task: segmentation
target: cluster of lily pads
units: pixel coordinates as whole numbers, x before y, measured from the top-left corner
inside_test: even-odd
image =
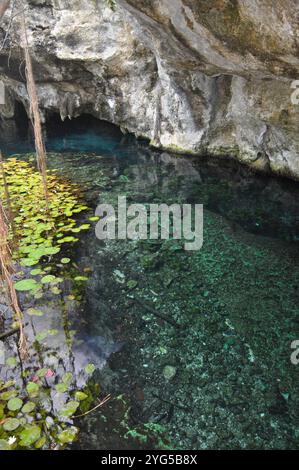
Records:
[[[9,192],[9,201],[7,201],[4,185],[0,183],[0,196],[6,205],[11,207],[13,215],[13,222],[11,226],[10,236],[13,240],[13,246],[17,246],[13,253],[13,258],[28,274],[28,268],[32,268],[28,276],[24,278],[24,271],[19,271],[18,276],[22,278],[17,280],[15,287],[17,291],[31,291],[39,296],[44,284],[50,284],[54,293],[59,293],[58,286],[62,279],[51,274],[51,267],[49,263],[53,256],[58,255],[65,246],[75,243],[79,240],[77,237],[79,233],[90,228],[90,223],[78,224],[75,217],[89,208],[80,201],[77,188],[74,184],[59,179],[54,172],[49,173],[47,178],[49,199],[47,203],[44,197],[40,174],[33,166],[28,163],[15,158],[11,158],[4,162],[4,169]],[[71,263],[71,258],[63,256],[60,260],[62,266]],[[75,281],[86,281],[86,276],[77,275]],[[97,218],[91,217],[89,222]]]
[[[65,404],[61,406],[58,413],[54,414],[50,405],[51,401],[51,388],[48,383],[49,379],[56,374],[50,369],[39,369],[27,384],[25,390],[17,388],[14,381],[0,382],[0,450],[31,449],[62,449],[76,439],[79,431],[77,427],[72,424],[75,415],[79,411],[84,413],[93,401],[93,393],[87,386],[83,392],[72,388],[73,376],[71,372],[65,373],[60,383],[56,384],[55,388],[57,393],[67,393],[68,398]],[[88,364],[85,369],[86,373],[92,375],[94,368],[94,364]]]
[[[3,178],[0,178],[0,196],[10,218],[9,237],[12,250],[13,261],[18,271],[15,276],[15,287],[17,291],[24,292],[37,299],[42,298],[45,286],[55,294],[61,294],[59,286],[64,280],[64,276],[70,277],[79,284],[88,279],[72,263],[71,254],[65,255],[66,250],[79,240],[78,233],[90,229],[91,223],[99,218],[90,217],[86,223],[78,223],[78,214],[90,210],[81,200],[77,186],[60,178],[52,171],[48,173],[48,201],[45,200],[41,177],[37,169],[29,163],[15,158],[10,158],[4,162],[3,166],[8,194],[8,198]],[[49,384],[49,379],[56,373],[48,369],[42,369],[35,372],[33,378],[23,376],[22,380],[27,385],[20,388],[12,381],[6,382],[0,381],[0,450],[12,450],[22,448],[35,449],[62,448],[77,438],[78,428],[73,425],[72,418],[79,411],[85,412],[93,402],[93,393],[89,390],[82,391],[72,387],[72,376],[70,372],[64,375],[61,382]],[[51,394],[53,390],[57,393],[67,394],[67,401],[56,414],[44,404],[51,402]],[[36,308],[28,308],[26,314],[40,316],[44,313]],[[39,332],[34,340],[42,341],[43,337],[56,332]],[[91,377],[96,366],[89,363],[85,372]],[[14,356],[7,361],[16,361]]]

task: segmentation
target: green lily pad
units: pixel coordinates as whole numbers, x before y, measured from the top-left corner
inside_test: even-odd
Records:
[[[13,431],[17,429],[20,425],[20,420],[15,418],[10,418],[5,421],[3,425],[3,429],[7,431]]]
[[[31,402],[27,402],[23,407],[21,411],[24,413],[28,414],[32,412],[35,408],[36,407],[35,403]]]
[[[36,316],[40,317],[44,315],[44,314],[45,313],[40,310],[34,308],[30,308],[27,310],[27,314],[31,316]]]
[[[88,375],[92,375],[95,370],[95,365],[91,363],[87,365],[86,364],[85,371]]]
[[[59,441],[63,444],[71,443],[75,440],[77,436],[79,431],[77,427],[72,426],[66,430],[62,431],[58,436]]]
[[[80,391],[77,391],[75,394],[75,399],[78,401],[82,401],[86,399],[87,397],[88,399],[88,395]]]
[[[76,411],[79,406],[79,402],[77,401],[70,401],[59,411],[59,415],[63,417],[70,417],[74,415]]]
[[[70,384],[72,382],[73,378],[73,374],[70,372],[66,372],[68,373],[64,374],[63,379],[62,377],[63,383],[68,384]]]
[[[36,289],[38,285],[36,281],[32,279],[24,279],[26,280],[22,280],[15,283],[15,289],[18,291],[31,291]]]
[[[15,367],[17,364],[17,359],[14,357],[9,357],[6,361],[6,365],[10,367]]]
[[[7,441],[3,439],[0,439],[0,451],[8,450],[12,450],[11,449]]]
[[[48,276],[44,276],[41,280],[41,283],[44,284],[52,283],[52,282],[56,280],[56,276],[50,275],[46,275]]]
[[[40,438],[41,434],[41,429],[36,425],[29,425],[20,433],[19,437],[20,435],[21,440],[19,444],[23,447],[29,447],[33,444]]]
[[[7,406],[10,411],[16,411],[20,409],[23,405],[23,401],[20,399],[16,397],[14,398],[12,398],[8,401]]]
[[[60,383],[56,385],[55,388],[58,391],[56,392],[64,393],[68,391],[69,387],[67,384],[63,383]]]
[[[39,392],[39,385],[34,382],[29,382],[26,387],[26,389],[29,395],[34,396]]]

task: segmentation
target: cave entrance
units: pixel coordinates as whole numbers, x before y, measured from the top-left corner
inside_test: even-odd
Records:
[[[31,128],[29,119],[26,111],[24,106],[21,102],[17,101],[16,100],[14,110],[15,122],[17,129],[18,133],[22,139],[26,137],[32,137],[28,134],[31,134]]]

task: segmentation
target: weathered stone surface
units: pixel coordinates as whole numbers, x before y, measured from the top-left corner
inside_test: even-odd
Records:
[[[291,103],[291,82],[299,76],[299,4],[294,0],[275,2],[268,0],[195,0],[118,0],[115,13],[102,0],[30,0],[27,16],[29,37],[44,120],[53,112],[60,112],[62,119],[87,113],[114,123],[131,132],[149,138],[154,145],[183,152],[217,155],[231,155],[259,170],[264,170],[299,178],[299,136],[297,130],[299,118],[299,107]],[[20,47],[20,27],[17,16],[13,22],[10,36],[0,54],[0,75],[7,85],[7,104],[0,111],[4,119],[12,119],[15,100],[21,101],[28,110],[28,99],[24,83]],[[10,11],[6,11],[2,25],[2,38],[9,23]],[[7,60],[11,47],[9,67]]]

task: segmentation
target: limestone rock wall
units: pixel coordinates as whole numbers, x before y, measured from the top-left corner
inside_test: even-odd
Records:
[[[276,1],[265,0],[117,0],[114,13],[103,0],[28,0],[27,18],[29,39],[33,58],[43,118],[47,119],[53,112],[59,112],[63,120],[87,113],[116,124],[137,135],[149,138],[153,145],[181,152],[234,157],[257,169],[299,178],[299,107],[291,103],[291,83],[299,77],[299,3],[295,0]],[[10,9],[1,24],[0,37],[0,79],[6,83],[6,106],[0,106],[0,113],[5,120],[14,119],[14,100],[22,102],[28,111],[28,99],[24,82],[19,19],[15,16],[6,43],[2,46],[10,20]]]

